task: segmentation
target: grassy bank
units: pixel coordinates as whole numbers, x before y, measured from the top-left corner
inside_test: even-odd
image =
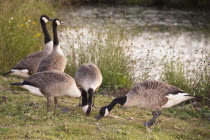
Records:
[[[43,35],[40,24],[39,19],[39,17],[43,14],[45,14],[54,17],[53,9],[49,1],[41,0],[37,1],[31,0],[20,0],[10,1],[4,0],[0,2],[0,10],[1,14],[0,23],[0,73],[6,72],[7,71],[15,65],[18,61],[27,56],[27,55],[39,50],[43,49]],[[51,30],[51,24],[47,29]]]
[[[21,90],[16,88],[10,87],[9,83],[19,81],[21,80],[13,77],[8,78],[0,77],[0,97],[5,97],[0,99],[0,139],[74,139],[114,139],[148,139],[155,140],[162,139],[166,140],[173,139],[178,139],[207,140],[210,136],[210,123],[207,117],[209,112],[208,108],[195,109],[192,105],[178,106],[164,110],[162,115],[157,119],[157,121],[155,125],[148,129],[143,127],[143,123],[151,118],[151,111],[137,108],[138,107],[123,108],[117,105],[111,114],[120,118],[117,118],[112,116],[104,118],[100,121],[96,121],[94,117],[98,115],[98,111],[101,106],[107,105],[113,98],[109,96],[96,95],[96,105],[98,108],[94,109],[90,116],[85,116],[81,108],[78,107],[78,99],[70,98],[59,98],[59,110],[53,112],[53,104],[51,108],[51,112],[47,113],[46,110],[46,99],[40,97],[34,96],[26,91]],[[60,111],[65,108],[69,108],[68,112]]]

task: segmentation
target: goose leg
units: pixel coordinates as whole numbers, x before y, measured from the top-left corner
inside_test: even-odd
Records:
[[[47,97],[47,112],[49,112],[50,102],[50,97]]]
[[[54,97],[55,109],[59,108],[58,107],[58,98],[56,97]]]
[[[98,88],[99,89],[98,87],[95,91],[95,93],[93,96],[93,106],[91,107],[96,108],[97,108],[94,103],[95,101],[95,96],[96,98],[95,94],[99,93],[98,92]]]
[[[153,117],[149,122],[145,122],[144,125],[145,127],[149,127],[152,126],[155,121],[162,113],[161,111],[153,111],[152,113]]]
[[[89,92],[88,95],[89,93],[88,100],[88,108],[86,114],[87,115],[89,115],[92,109],[92,105],[93,101],[92,103],[93,92]]]
[[[92,106],[93,108],[97,108],[94,103],[95,101],[95,93],[93,96],[93,105]]]

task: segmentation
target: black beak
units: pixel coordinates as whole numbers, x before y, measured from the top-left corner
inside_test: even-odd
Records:
[[[10,71],[1,75],[5,76],[9,74],[13,73],[14,72]]]
[[[100,116],[97,116],[96,120],[98,121],[99,120],[104,116],[98,115]]]

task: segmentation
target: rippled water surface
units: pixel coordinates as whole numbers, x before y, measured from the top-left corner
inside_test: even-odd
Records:
[[[62,20],[64,20],[66,27],[59,33],[61,42],[61,45],[65,50],[67,56],[72,47],[77,48],[81,46],[88,46],[96,40],[105,40],[111,30],[122,31],[124,36],[121,40],[123,46],[131,48],[130,49],[129,55],[132,55],[132,59],[139,60],[135,64],[136,77],[140,76],[143,77],[147,73],[147,78],[160,79],[161,74],[163,67],[166,62],[175,62],[183,64],[187,71],[189,71],[189,76],[193,76],[193,71],[196,69],[205,67],[206,65],[210,65],[210,14],[205,12],[193,11],[169,10],[161,10],[154,8],[146,8],[133,6],[133,7],[122,6],[114,7],[93,7],[83,6],[81,7],[65,9],[60,10],[59,14]]]

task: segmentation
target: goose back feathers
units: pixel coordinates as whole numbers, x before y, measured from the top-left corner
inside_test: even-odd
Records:
[[[74,78],[78,86],[83,88],[86,91],[88,91],[90,87],[91,88],[94,90],[100,86],[102,82],[102,75],[99,69],[95,64],[91,63],[87,64],[86,63],[81,65],[76,73]]]

